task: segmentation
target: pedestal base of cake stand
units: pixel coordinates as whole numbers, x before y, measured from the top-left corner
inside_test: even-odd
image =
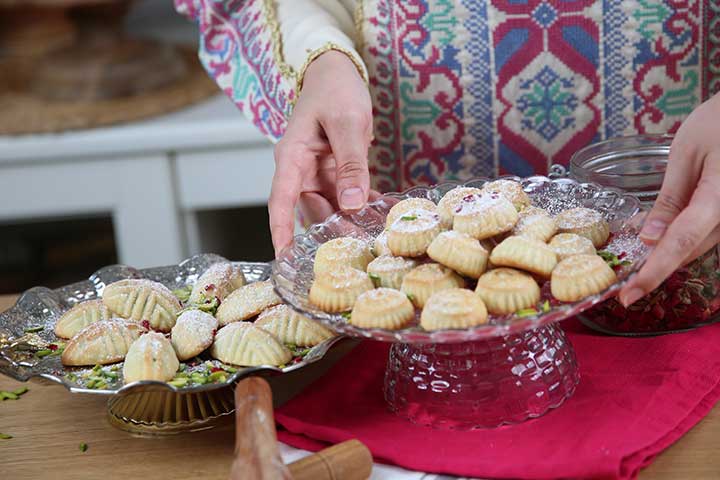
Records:
[[[115,427],[134,434],[145,435],[170,435],[209,429],[232,420],[235,407],[233,387],[228,387],[196,393],[177,393],[166,390],[158,390],[142,391],[114,397],[109,400],[107,408],[109,423]]]
[[[464,430],[496,427],[507,424],[513,424],[538,417],[559,406],[574,393],[579,377],[574,349],[558,325],[552,325],[514,335],[464,343],[432,344],[392,344],[386,369],[384,393],[390,410],[414,423],[441,429],[453,429]]]

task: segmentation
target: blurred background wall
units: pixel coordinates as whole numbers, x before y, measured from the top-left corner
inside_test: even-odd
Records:
[[[0,0],[0,293],[18,292],[36,285],[54,287],[82,279],[106,264],[121,263],[142,267],[174,263],[198,252],[215,252],[232,259],[271,260],[272,254],[266,207],[273,170],[272,149],[205,75],[195,57],[196,26],[174,12],[171,1],[63,0]]]

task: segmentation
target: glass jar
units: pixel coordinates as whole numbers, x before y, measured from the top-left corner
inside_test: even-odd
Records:
[[[720,320],[720,244],[702,256],[676,271],[659,287],[648,295],[626,309],[618,301],[613,299],[602,304],[580,316],[580,320],[589,327],[607,333],[622,335],[652,335],[686,330]],[[645,208],[650,209],[657,197],[663,180],[668,160],[672,135],[643,135],[617,138],[593,144],[575,153],[570,162],[570,176],[581,182],[593,182],[608,187],[615,187],[637,196]]]

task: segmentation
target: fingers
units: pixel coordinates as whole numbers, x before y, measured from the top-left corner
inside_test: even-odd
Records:
[[[620,301],[626,306],[633,303],[660,285],[668,276],[685,262],[689,255],[703,248],[708,237],[712,235],[720,222],[720,162],[720,158],[714,159],[706,158],[702,175],[689,204],[672,222],[648,258],[647,262],[634,278],[624,287],[620,294]]]
[[[329,200],[319,193],[315,192],[304,192],[300,195],[299,204],[299,209],[305,224],[304,227],[320,222],[334,213],[336,209]]]
[[[268,204],[269,214],[269,220],[273,243],[276,254],[292,242],[294,231],[295,208],[300,194],[302,182],[302,173],[299,167],[307,157],[314,155],[299,144],[288,143],[281,140],[275,147],[275,158],[276,168],[272,183],[271,193]]]
[[[720,244],[720,225],[718,225],[701,244],[701,245],[694,250],[689,254],[685,260],[683,265],[687,264],[706,253],[712,248]]]
[[[321,122],[330,143],[336,162],[336,192],[339,205],[342,210],[358,210],[366,204],[369,192],[369,175],[367,157],[371,134],[371,114],[362,110],[347,110],[334,113],[326,120]]]
[[[693,171],[693,163],[686,160],[695,153],[685,148],[681,142],[676,139],[671,146],[670,157],[662,187],[651,211],[646,219],[639,237],[648,244],[654,245],[661,239],[668,227],[686,206],[692,194],[693,188],[697,181],[700,172]]]

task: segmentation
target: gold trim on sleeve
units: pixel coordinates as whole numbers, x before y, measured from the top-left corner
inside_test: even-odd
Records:
[[[272,40],[273,55],[276,63],[282,75],[288,79],[297,82],[298,76],[294,69],[290,64],[286,63],[283,53],[283,45],[280,27],[276,13],[275,0],[262,0],[263,10]]]
[[[321,55],[331,50],[338,51],[345,54],[354,64],[364,82],[369,86],[369,83],[364,65],[361,62],[357,57],[356,53],[332,42],[329,42],[321,47],[310,52],[304,63],[300,69],[297,77],[296,98],[299,97],[302,87],[306,70],[313,61]]]

